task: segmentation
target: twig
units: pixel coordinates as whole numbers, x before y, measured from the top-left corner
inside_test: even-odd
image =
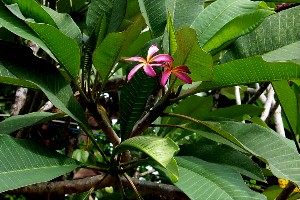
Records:
[[[241,100],[240,91],[240,87],[238,86],[234,86],[235,90],[236,105],[241,105]]]
[[[264,110],[261,115],[261,118],[264,122],[268,116],[269,115],[273,100],[274,100],[274,97],[275,93],[273,87],[270,85],[268,88],[268,92],[267,99],[264,106]]]
[[[100,184],[99,181],[103,179],[105,175],[99,175],[97,176],[75,180],[69,180],[54,182],[41,183],[32,185],[9,191],[9,193],[16,194],[42,194],[46,193],[59,194],[65,194],[80,193],[88,191],[94,186],[95,190],[110,186],[116,186],[116,182],[114,178],[110,175],[105,178]],[[132,181],[139,192],[143,195],[147,195],[164,196],[169,198],[167,199],[183,199],[181,200],[189,199],[184,193],[175,186],[166,184],[155,183],[150,181],[143,181],[133,178],[132,177]],[[131,187],[130,183],[122,176],[120,179],[124,187],[129,188]]]
[[[263,83],[259,89],[257,91],[249,100],[247,103],[248,104],[252,104],[256,102],[256,101],[260,96],[267,88],[270,84],[270,82],[265,82],[267,83]]]
[[[26,93],[27,95],[28,90],[27,88],[19,87],[16,92],[15,99],[15,101],[11,108],[11,113],[9,114],[13,115],[11,116],[18,115],[23,106],[24,106],[26,98]]]
[[[276,199],[277,200],[284,200],[288,199],[288,198],[293,191],[296,187],[293,182],[289,181],[289,182],[286,187],[285,187]]]

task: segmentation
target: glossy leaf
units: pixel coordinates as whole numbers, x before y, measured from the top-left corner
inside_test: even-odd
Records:
[[[101,16],[105,15],[110,19],[111,14],[113,6],[113,2],[115,1],[109,0],[94,0],[89,4],[88,8],[86,20],[87,28],[89,35],[91,35],[98,23]]]
[[[70,38],[52,26],[46,24],[42,24],[32,23],[27,21],[26,23],[39,35],[40,39],[44,42],[54,55],[62,66],[68,72],[69,76],[76,80],[78,76],[80,64],[80,50],[78,45],[75,40]]]
[[[126,138],[127,134],[131,131],[136,122],[141,118],[141,116],[145,111],[145,107],[149,97],[152,98],[151,94],[154,92],[158,84],[158,80],[145,74],[143,70],[139,70],[128,83],[123,85],[120,96],[120,121],[121,137],[122,139]],[[140,54],[144,58],[147,54],[148,48],[153,44],[157,43],[159,40],[153,40],[152,42],[145,45]],[[128,66],[132,67],[137,63],[133,63]]]
[[[253,191],[246,186],[242,178],[239,173],[232,169],[223,165],[206,162],[200,159],[193,157],[186,156],[184,157],[176,157],[179,167],[179,173],[180,177],[178,182],[174,184],[186,194],[190,199],[194,200],[207,199],[207,200],[224,199],[238,200],[245,199],[256,199],[258,200],[267,199],[266,197],[260,194]]]
[[[32,112],[32,113],[21,115],[12,116],[0,122],[0,128],[1,132],[0,134],[9,134],[17,130],[25,127],[30,126],[41,123],[49,121],[55,119],[61,118],[65,116],[64,114],[53,113],[45,112]]]
[[[52,17],[56,24],[59,30],[67,36],[77,41],[77,42],[80,46],[82,42],[82,34],[79,28],[70,16],[71,15],[59,13],[47,7],[44,7],[43,5],[43,9]]]
[[[174,55],[174,61],[173,66],[186,65],[189,69],[191,73],[190,76],[193,81],[207,81],[212,79],[212,69],[213,61],[211,56],[201,49],[197,38],[196,33],[193,29],[189,28],[182,28],[176,32],[177,50]],[[181,84],[182,82],[177,81]]]
[[[167,12],[165,4],[165,2],[160,0],[138,0],[141,12],[146,21],[146,22],[153,34],[154,38],[156,38],[160,36],[164,33],[165,27],[167,20]]]
[[[248,33],[255,29],[256,27],[262,23],[265,18],[271,14],[273,14],[273,11],[261,9],[259,10],[254,11],[247,13],[246,13],[235,18],[228,23],[221,29],[210,39],[203,45],[203,49],[207,51],[208,52],[217,52],[226,47],[235,40],[239,37]]]
[[[192,24],[191,27],[196,30],[200,45],[203,47],[218,34],[219,31],[228,26],[232,28],[235,26],[234,23],[237,23],[237,25],[242,21],[238,20],[231,22],[233,20],[237,17],[241,16],[247,13],[251,13],[260,9],[263,3],[259,2],[253,2],[249,0],[218,0],[211,4],[200,13]],[[210,49],[215,49],[220,47],[221,43],[223,44],[236,38],[254,29],[256,27],[251,27],[255,21],[251,20],[252,15],[246,15],[242,18],[244,23],[253,22],[248,24],[248,29],[244,28],[238,31],[234,34],[227,38],[227,34],[232,34],[231,30],[226,28],[228,31],[222,34],[222,36],[217,36],[216,41],[221,40],[223,35],[224,41]],[[230,22],[234,24],[229,25]],[[214,43],[213,41],[210,42]],[[271,11],[265,11],[270,12]]]
[[[122,22],[125,15],[126,9],[127,0],[114,0],[114,4],[112,8],[112,11],[109,24],[108,25],[108,33],[117,31]]]
[[[271,129],[267,128],[254,124],[247,124],[236,122],[203,122],[199,122],[206,127],[206,131],[209,129],[216,134],[218,134],[234,143],[238,146],[243,148],[252,154],[264,160],[268,165],[273,174],[277,177],[290,180],[296,183],[297,185],[300,184],[300,177],[298,172],[300,168],[300,156],[297,151],[293,141],[285,138]]]
[[[19,0],[1,0],[5,3],[8,4],[12,4],[17,3],[20,10],[25,17],[25,18],[29,18],[34,19],[35,22],[38,23],[43,23],[51,25],[55,27],[56,27],[56,24],[50,15],[34,0],[25,0],[27,1]]]
[[[121,57],[121,56],[126,50],[136,39],[140,34],[141,30],[143,26],[142,18],[138,18],[127,30],[121,33],[112,33],[108,34],[100,45],[96,49],[93,54],[93,63],[95,67],[98,71],[103,81],[106,82],[108,78],[111,74],[117,62]]]
[[[44,60],[38,58],[33,55],[31,49],[23,46],[12,43],[6,42],[2,42],[0,45],[0,49],[2,49],[3,54],[0,54],[0,59],[4,67],[16,76],[21,79],[23,79],[31,82],[38,86],[55,106],[67,114],[72,118],[79,123],[79,125],[86,129],[90,129],[84,112],[81,106],[78,101],[74,97],[72,89],[68,81],[63,77],[55,66],[53,66]]]
[[[116,147],[115,151],[115,155],[116,154],[120,153],[126,150],[139,150],[145,153],[167,170],[170,173],[178,179],[178,170],[176,162],[174,162],[173,157],[179,150],[179,148],[176,143],[169,138],[164,138],[149,136],[138,136],[126,140]]]
[[[55,58],[47,46],[31,28],[29,28],[25,22],[17,17],[8,10],[5,6],[1,0],[0,2],[0,26],[2,26],[6,28],[6,29],[23,38],[34,41],[45,51],[53,58]]]
[[[269,17],[256,29],[252,32],[242,37],[237,40],[230,46],[230,50],[226,53],[222,59],[223,63],[233,60],[252,56],[257,55],[261,55],[265,54],[266,58],[266,61],[275,62],[279,59],[284,60],[289,60],[292,55],[299,57],[299,46],[300,34],[298,28],[296,28],[300,26],[300,17],[299,19],[300,6],[282,11]],[[276,55],[271,56],[265,53],[271,52],[277,50]],[[297,46],[294,46],[295,44],[292,43],[297,43]],[[279,54],[281,56],[275,56]]]
[[[49,181],[59,176],[69,172],[79,167],[78,163],[73,159],[67,157],[55,151],[51,151],[45,148],[43,148],[34,142],[25,140],[15,139],[7,135],[0,135],[0,192],[14,189],[32,184]]]
[[[8,84],[13,85],[25,87],[37,89],[39,88],[34,84],[28,81],[20,79],[14,75],[3,66],[1,59],[0,61],[0,83]]]
[[[177,30],[183,27],[189,27],[195,19],[199,13],[203,11],[204,7],[204,0],[167,0],[166,3],[169,12],[170,12],[175,30]]]
[[[239,85],[260,82],[273,81],[280,80],[295,79],[300,78],[300,65],[295,63],[287,62],[273,63],[265,62],[260,56],[248,57],[250,58],[241,59],[215,66],[214,69],[214,79],[209,82],[203,82],[197,89],[198,92],[203,91],[207,91],[213,89],[231,86],[235,85]]]

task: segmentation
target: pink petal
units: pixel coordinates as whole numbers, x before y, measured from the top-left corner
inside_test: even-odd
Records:
[[[175,72],[173,71],[174,74],[181,80],[189,84],[193,83],[192,82],[191,78],[187,75],[183,73],[179,72]]]
[[[171,70],[167,69],[167,70],[163,72],[161,79],[161,84],[163,87],[166,83],[168,79],[171,74]]]
[[[144,64],[139,64],[135,66],[129,73],[127,78],[127,82],[129,82],[133,76],[140,68],[144,66]]]
[[[132,57],[124,59],[125,60],[130,61],[134,61],[146,63],[146,60],[145,59],[141,57],[135,56],[136,57]]]
[[[182,72],[190,74],[191,73],[187,66],[179,66],[175,68],[174,67],[173,72]]]
[[[149,61],[154,54],[159,51],[158,47],[155,45],[153,45],[149,48],[147,56],[147,61]]]
[[[152,58],[151,59],[149,62],[172,62],[173,60],[173,59],[170,55],[166,54],[159,54],[157,55]]]
[[[154,70],[151,65],[147,64],[149,65],[144,65],[143,70],[144,68],[144,71],[147,75],[152,77],[156,76],[156,72]]]

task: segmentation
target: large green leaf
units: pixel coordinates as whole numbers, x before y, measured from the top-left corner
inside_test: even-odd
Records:
[[[300,167],[300,156],[293,142],[283,137],[269,128],[265,128],[261,126],[254,124],[247,124],[236,122],[202,122],[204,121],[198,123],[207,127],[201,131],[212,130],[208,132],[218,134],[227,139],[246,150],[250,153],[258,157],[263,159],[269,166],[273,174],[278,177],[290,180],[294,182],[298,185],[300,184],[300,177],[299,173]],[[200,127],[197,128],[201,129]]]
[[[19,36],[28,40],[34,41],[45,51],[53,58],[55,58],[54,56],[46,45],[32,29],[28,27],[26,23],[22,20],[17,17],[8,10],[5,6],[1,0],[0,2],[0,26],[4,27],[8,30]]]
[[[139,150],[147,154],[148,155],[163,167],[170,173],[178,179],[178,170],[176,162],[175,163],[173,157],[179,150],[179,148],[175,142],[169,138],[164,138],[149,136],[138,136],[126,140],[116,147],[115,151],[115,155],[122,152],[126,150]]]
[[[279,59],[286,60],[290,59],[284,59],[282,54],[298,55],[299,58],[299,47],[300,33],[298,29],[300,25],[300,6],[298,6],[293,8],[282,11],[269,17],[256,29],[252,32],[242,37],[237,40],[230,46],[230,50],[225,54],[222,60],[223,63],[233,60],[247,57],[257,55],[262,55],[268,52],[276,50],[282,48],[282,50],[277,51],[277,53],[271,57],[273,61],[277,61]],[[271,61],[270,55],[266,55],[267,59]],[[285,49],[287,45],[292,45],[286,49]],[[296,46],[292,43],[297,43],[297,46]]]
[[[125,15],[126,9],[127,0],[114,0],[114,4],[112,9],[112,13],[110,19],[110,21],[108,25],[108,33],[117,31],[122,22]]]
[[[214,79],[209,82],[202,82],[196,91],[207,91],[213,89],[226,87],[236,85],[246,84],[251,83],[271,81],[282,80],[295,79],[300,78],[300,65],[295,63],[287,62],[270,63],[264,61],[261,56],[248,57],[250,58],[241,59],[215,66],[214,69]]]
[[[66,70],[70,77],[77,81],[80,65],[80,51],[79,47],[77,43],[74,39],[70,38],[52,26],[47,24],[43,24],[33,23],[26,21],[26,22],[36,33],[40,38],[47,46],[51,51],[65,70]]]
[[[121,33],[112,33],[108,34],[100,45],[96,49],[93,54],[93,63],[95,67],[98,71],[101,78],[104,83],[111,74],[117,62],[121,57],[121,56],[127,49],[139,36],[141,31],[144,24],[140,16],[127,30]]]
[[[71,38],[77,41],[77,42],[80,46],[82,42],[82,34],[79,28],[70,16],[70,15],[64,13],[64,14],[59,13],[47,7],[43,7],[44,10],[52,17],[56,24],[59,30],[66,35]]]
[[[20,79],[14,75],[5,68],[0,59],[0,82],[6,84],[15,85],[25,87],[37,89],[39,88],[34,84],[28,81]]]
[[[262,13],[258,10],[262,7],[266,7],[265,3],[257,2],[253,2],[249,0],[219,0],[212,3],[199,14],[191,26],[197,31],[198,38],[201,46],[203,46],[210,42],[209,50],[215,49],[232,40],[252,30],[261,22],[265,15],[260,15],[261,19],[258,21],[254,21],[251,19],[255,15],[243,15],[252,12]],[[235,26],[243,25],[242,30]],[[272,12],[267,10],[265,12],[270,14]],[[240,16],[243,16],[239,19],[233,20]]]
[[[126,138],[127,134],[131,131],[136,122],[140,119],[145,109],[146,104],[149,99],[154,97],[150,95],[156,90],[154,89],[158,86],[158,81],[156,77],[151,77],[145,74],[142,68],[133,76],[129,83],[125,84],[122,88],[120,96],[120,121],[121,137],[122,139]],[[154,40],[149,43],[145,45],[141,53],[142,57],[146,57],[148,49],[151,45],[159,42],[159,40]],[[128,66],[133,67],[137,63],[133,63]]]
[[[101,16],[105,15],[110,19],[111,14],[113,6],[114,1],[110,0],[94,0],[89,4],[88,9],[86,20],[87,29],[89,33],[90,36],[94,30],[99,22],[99,18],[101,18]]]
[[[158,0],[138,0],[141,12],[146,21],[146,22],[153,34],[154,38],[161,36],[164,33],[165,27],[167,20],[167,11],[166,6],[164,1]]]
[[[193,200],[199,199],[200,200],[204,199],[208,200],[223,199],[229,200],[254,199],[260,199],[258,200],[266,199],[266,197],[260,194],[253,191],[246,186],[242,178],[239,173],[232,169],[223,165],[206,162],[200,159],[193,157],[176,157],[179,167],[179,173],[180,177],[178,182],[174,184],[184,192],[187,196]]]
[[[56,24],[50,15],[34,0],[25,0],[27,1],[19,0],[1,0],[5,3],[8,4],[12,4],[17,3],[20,10],[25,17],[25,18],[29,18],[34,19],[35,22],[40,23],[45,23],[53,26],[56,27]]]
[[[180,146],[180,150],[179,155],[186,156],[193,156],[202,160],[223,165],[227,167],[230,167],[240,173],[253,179],[261,181],[265,181],[262,171],[258,165],[250,159],[249,155],[241,153],[241,152],[222,144],[213,143],[208,145],[207,140],[202,141],[200,140],[199,142]]]
[[[40,146],[34,142],[30,141],[15,139],[7,135],[0,135],[0,193],[5,191],[14,189],[36,183],[48,181],[73,170],[79,167],[75,160],[67,157],[54,151],[49,150]]]
[[[189,27],[195,19],[199,13],[203,11],[204,7],[204,0],[166,0],[166,4],[171,15],[173,20],[173,24],[176,31],[177,30],[182,27]]]
[[[177,50],[174,55],[174,61],[173,63],[174,67],[181,65],[186,65],[189,69],[191,73],[190,76],[193,81],[207,81],[212,79],[212,69],[213,61],[211,55],[202,50],[198,42],[197,36],[195,30],[188,28],[182,28],[176,32]]]
[[[56,68],[56,67],[50,64],[44,60],[38,58],[33,55],[31,49],[27,48],[27,47],[8,42],[2,41],[0,44],[0,48],[2,53],[0,55],[0,59],[4,67],[9,71],[19,78],[29,81],[33,83],[39,87],[56,107],[61,110],[67,114],[80,124],[80,125],[86,129],[90,128],[89,127],[84,111],[79,103],[75,98],[71,87],[68,81],[64,79],[64,78]]]
[[[46,122],[54,119],[61,118],[65,116],[64,114],[55,113],[43,112],[34,112],[27,114],[23,115],[19,115],[10,117],[1,122],[0,123],[0,130],[1,130],[0,134],[8,134],[12,133],[12,132],[25,127],[40,123]]]

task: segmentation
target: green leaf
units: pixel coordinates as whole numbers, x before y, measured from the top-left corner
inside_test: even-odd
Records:
[[[25,0],[27,1],[19,0],[1,0],[5,3],[8,4],[12,4],[17,3],[20,10],[25,17],[25,18],[29,18],[34,19],[35,22],[38,23],[43,23],[51,25],[55,27],[56,27],[56,24],[50,15],[34,0]]]
[[[71,87],[68,81],[66,81],[55,66],[53,66],[44,60],[38,58],[33,55],[31,49],[24,46],[8,42],[2,41],[0,44],[0,49],[2,53],[0,55],[0,59],[4,67],[9,71],[19,78],[29,81],[33,83],[39,87],[56,107],[61,110],[67,114],[72,118],[79,123],[80,126],[85,127],[85,129],[90,129],[85,115],[84,111],[79,103],[75,98]]]
[[[154,38],[156,38],[162,35],[163,35],[165,28],[167,20],[167,12],[165,4],[165,2],[160,0],[138,0],[141,12],[146,21],[146,22],[153,34]]]
[[[30,141],[15,139],[7,135],[0,135],[0,193],[5,191],[14,189],[32,184],[48,181],[53,179],[59,176],[69,172],[75,169],[79,166],[74,159],[69,158],[55,151],[51,151],[47,149],[40,146],[34,142]]]
[[[174,108],[173,112],[179,114],[186,115],[194,118],[201,119],[209,113],[210,113],[213,105],[212,97],[211,96],[207,97],[201,97],[193,95],[185,99],[184,99]],[[186,123],[186,120],[181,119],[173,117],[172,117],[165,119],[164,123],[176,125]],[[162,134],[165,135],[170,132],[172,131],[176,131],[176,129],[167,127],[162,129]]]
[[[109,0],[94,0],[89,4],[87,14],[86,21],[87,29],[90,36],[99,22],[99,18],[105,14],[109,20],[110,18],[113,6],[113,2],[115,1]]]
[[[139,120],[145,109],[146,104],[149,98],[154,98],[151,95],[155,90],[158,84],[157,79],[149,76],[145,74],[143,70],[139,70],[132,78],[129,83],[123,85],[120,96],[120,121],[121,137],[122,139],[126,138],[127,134],[131,131],[138,119]],[[152,40],[151,42],[146,44],[142,50],[141,56],[146,57],[148,49],[152,44],[158,43],[159,40]],[[137,63],[134,63],[129,65],[132,67]]]
[[[240,19],[230,22],[237,17],[245,14],[257,11],[259,14],[259,9],[262,3],[258,2],[253,2],[249,0],[219,0],[214,2],[207,7],[200,13],[192,24],[191,27],[197,31],[198,38],[201,46],[203,47],[207,42],[213,43],[219,41],[220,43],[212,48],[206,48],[209,49],[215,49],[219,47],[224,43],[228,41],[238,37],[243,34],[245,34],[253,29],[254,27],[251,28],[251,25],[255,25],[255,21],[251,20],[252,15],[246,15]],[[241,20],[244,20],[243,23],[247,24],[248,30],[245,30],[245,26],[243,29],[239,30],[235,28],[235,33],[231,32],[235,25],[241,25]],[[226,38],[224,41],[220,42],[222,37]],[[227,34],[232,34],[231,36],[227,37]],[[216,35],[217,39],[213,39]],[[218,31],[221,35],[218,36]],[[223,33],[219,32],[221,29]],[[267,12],[272,13],[269,11],[265,11]],[[230,28],[226,27],[230,26]]]
[[[283,137],[269,128],[265,128],[261,126],[254,124],[247,124],[235,122],[231,122],[201,122],[201,124],[205,126],[215,133],[219,134],[223,137],[231,141],[237,145],[242,147],[250,153],[258,157],[263,159],[267,163],[271,170],[274,175],[280,178],[286,179],[290,180],[294,182],[298,185],[300,184],[300,179],[298,171],[300,170],[300,156],[297,151],[293,141],[290,140]]]
[[[229,147],[226,145],[214,143],[215,144],[208,144],[205,139],[203,143],[201,140],[199,142],[191,144],[185,145],[181,145],[179,155],[186,156],[193,156],[197,158],[201,159],[207,162],[215,163],[223,165],[227,167],[230,167],[240,173],[253,179],[265,182],[265,179],[263,175],[262,171],[256,163],[252,161],[249,155],[244,154],[234,149]]]
[[[114,4],[113,6],[111,15],[110,20],[108,27],[108,33],[114,32],[117,31],[122,22],[125,15],[126,9],[127,0],[114,0]]]
[[[167,171],[172,174],[172,178],[174,181],[174,177],[177,177],[177,181],[178,179],[178,170],[177,165],[173,158],[173,157],[179,150],[179,148],[175,142],[169,138],[164,138],[149,136],[138,136],[126,140],[116,147],[115,151],[115,155],[116,154],[120,153],[126,150],[139,150],[145,153],[167,170]]]
[[[297,98],[295,94],[289,85],[288,82],[283,80],[284,81],[273,81],[272,84],[273,87],[280,102],[280,104],[282,107],[290,125],[293,131],[292,135],[293,134],[297,135],[298,134],[297,130],[298,122],[299,111],[298,107],[298,103]]]
[[[299,59],[299,45],[295,46],[293,43],[299,42],[300,38],[300,34],[298,28],[296,28],[300,26],[300,17],[299,19],[300,6],[285,10],[266,18],[264,22],[252,32],[246,35],[239,38],[232,44],[227,52],[222,59],[223,63],[233,60],[252,56],[257,55],[261,55],[266,54],[266,61],[270,60],[270,56],[265,53],[277,50],[278,53],[284,53],[275,59],[275,55],[273,55],[273,61],[277,61],[278,58],[283,60],[287,60],[291,58],[285,59],[287,52],[284,51],[287,50],[289,55],[298,55]],[[284,47],[290,45],[290,47]],[[280,50],[277,49],[283,48]]]
[[[137,38],[139,36],[143,26],[142,18],[140,16],[127,30],[121,33],[112,33],[108,34],[100,45],[96,49],[93,54],[93,63],[95,67],[98,71],[103,82],[106,82],[114,69],[117,62],[121,57],[121,56],[126,50]]]
[[[0,134],[8,134],[12,133],[12,132],[25,127],[30,126],[37,124],[42,123],[56,119],[61,118],[65,116],[64,114],[53,113],[45,112],[33,112],[28,114],[22,115],[12,116],[0,122],[0,130],[1,130]]]
[[[271,14],[275,13],[274,12],[269,10],[260,9],[260,10],[253,11],[249,13],[246,13],[235,18],[228,23],[221,29],[210,39],[203,45],[203,49],[207,51],[208,52],[217,52],[224,48],[234,41],[237,38],[250,32],[263,22],[264,19]]]
[[[264,109],[256,106],[244,104],[245,105],[236,105],[224,108],[220,108],[210,113],[206,116],[205,115],[205,119],[208,119],[212,117],[226,118],[231,119],[235,119],[241,121],[242,121],[245,115],[255,116],[259,116],[262,112]],[[198,117],[197,119],[199,119]]]
[[[185,27],[189,27],[195,19],[199,13],[203,11],[204,7],[204,0],[167,0],[166,3],[168,7],[168,9],[171,14],[175,30],[177,30],[180,28]]]
[[[174,28],[172,22],[171,16],[169,12],[168,14],[167,25],[166,34],[165,32],[164,37],[163,44],[165,53],[167,53],[173,56],[177,49],[177,44],[175,34]]]
[[[258,200],[266,199],[266,197],[260,194],[253,191],[246,186],[242,178],[239,173],[232,169],[222,165],[206,162],[200,159],[193,157],[176,157],[179,167],[179,173],[180,177],[178,182],[174,184],[190,198],[193,200],[200,199],[214,200],[217,199],[230,199],[234,200],[249,199],[260,199]]]
[[[52,17],[56,24],[59,30],[67,36],[77,41],[78,45],[81,45],[82,41],[82,34],[79,28],[70,16],[71,15],[66,14],[62,14],[55,11],[47,7],[43,6],[43,9]]]
[[[189,69],[191,73],[190,76],[193,81],[207,81],[212,79],[212,69],[213,61],[211,55],[202,50],[198,42],[197,36],[195,30],[188,28],[182,28],[176,32],[177,50],[173,56],[174,60],[173,66],[175,67],[181,65],[186,65]]]
[[[260,56],[248,57],[250,58],[241,59],[215,66],[214,69],[214,79],[209,82],[204,82],[197,88],[197,92],[203,91],[207,91],[213,89],[226,87],[230,86],[261,82],[280,80],[295,79],[300,78],[300,65],[293,63],[286,62],[274,63],[265,62]]]
[[[47,24],[42,24],[32,23],[28,21],[25,22],[35,31],[35,32],[51,51],[65,70],[67,71],[68,75],[74,79],[75,80],[77,80],[78,75],[80,66],[80,50],[78,45],[77,42],[73,39],[67,36],[52,26]]]
[[[28,81],[20,79],[7,70],[2,63],[1,59],[0,61],[0,82],[6,84],[14,85],[19,86],[31,88],[38,89],[38,87],[34,84]]]
[[[53,58],[55,59],[54,55],[51,52],[46,45],[32,29],[28,27],[26,23],[22,20],[17,17],[8,10],[5,6],[1,0],[0,3],[0,26],[2,26],[6,28],[6,29],[23,38],[34,41],[45,51]]]

